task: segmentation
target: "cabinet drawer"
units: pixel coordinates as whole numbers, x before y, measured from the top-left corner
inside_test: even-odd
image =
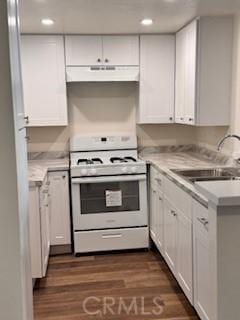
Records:
[[[192,197],[171,181],[165,177],[164,182],[164,192],[165,196],[178,210],[179,211],[189,219],[192,220]]]
[[[163,192],[164,178],[164,177],[157,169],[152,166],[151,165],[150,176],[150,182],[153,189],[157,189],[159,191]]]
[[[87,252],[102,251],[117,250],[137,248],[147,248],[149,244],[148,235],[148,228],[139,228],[135,229],[123,229],[103,230],[89,231],[75,232],[74,237],[75,248],[75,252]]]

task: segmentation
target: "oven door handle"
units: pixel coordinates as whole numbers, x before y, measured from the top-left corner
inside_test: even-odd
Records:
[[[136,175],[124,176],[112,176],[96,177],[92,177],[76,178],[72,178],[72,180],[71,180],[73,184],[78,184],[95,183],[114,182],[118,182],[137,181],[142,181],[146,180],[146,175],[144,174],[140,175]]]

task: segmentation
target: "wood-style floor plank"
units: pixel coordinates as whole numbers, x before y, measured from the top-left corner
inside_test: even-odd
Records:
[[[34,292],[34,306],[35,320],[86,320],[95,319],[118,320],[199,320],[194,310],[187,300],[181,289],[162,258],[157,252],[149,251],[151,252],[125,252],[110,254],[104,254],[76,257],[69,255],[51,257],[50,259],[47,277],[37,282]],[[87,310],[83,305],[87,301]]]

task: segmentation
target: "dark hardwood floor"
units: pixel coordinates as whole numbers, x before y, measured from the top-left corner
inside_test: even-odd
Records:
[[[186,320],[195,320],[199,319],[163,260],[157,252],[152,251],[148,252],[125,252],[110,254],[76,257],[69,255],[51,257],[47,277],[37,282],[34,292],[34,302],[35,320],[49,319],[50,320],[83,320],[96,319],[133,320],[143,319]]]

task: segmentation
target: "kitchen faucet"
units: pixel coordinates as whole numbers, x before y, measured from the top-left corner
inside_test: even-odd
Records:
[[[228,135],[221,139],[221,140],[218,145],[217,150],[220,151],[222,147],[222,146],[226,139],[227,140],[229,138],[235,138],[239,140],[240,142],[240,136],[239,136],[235,134],[230,134]]]

